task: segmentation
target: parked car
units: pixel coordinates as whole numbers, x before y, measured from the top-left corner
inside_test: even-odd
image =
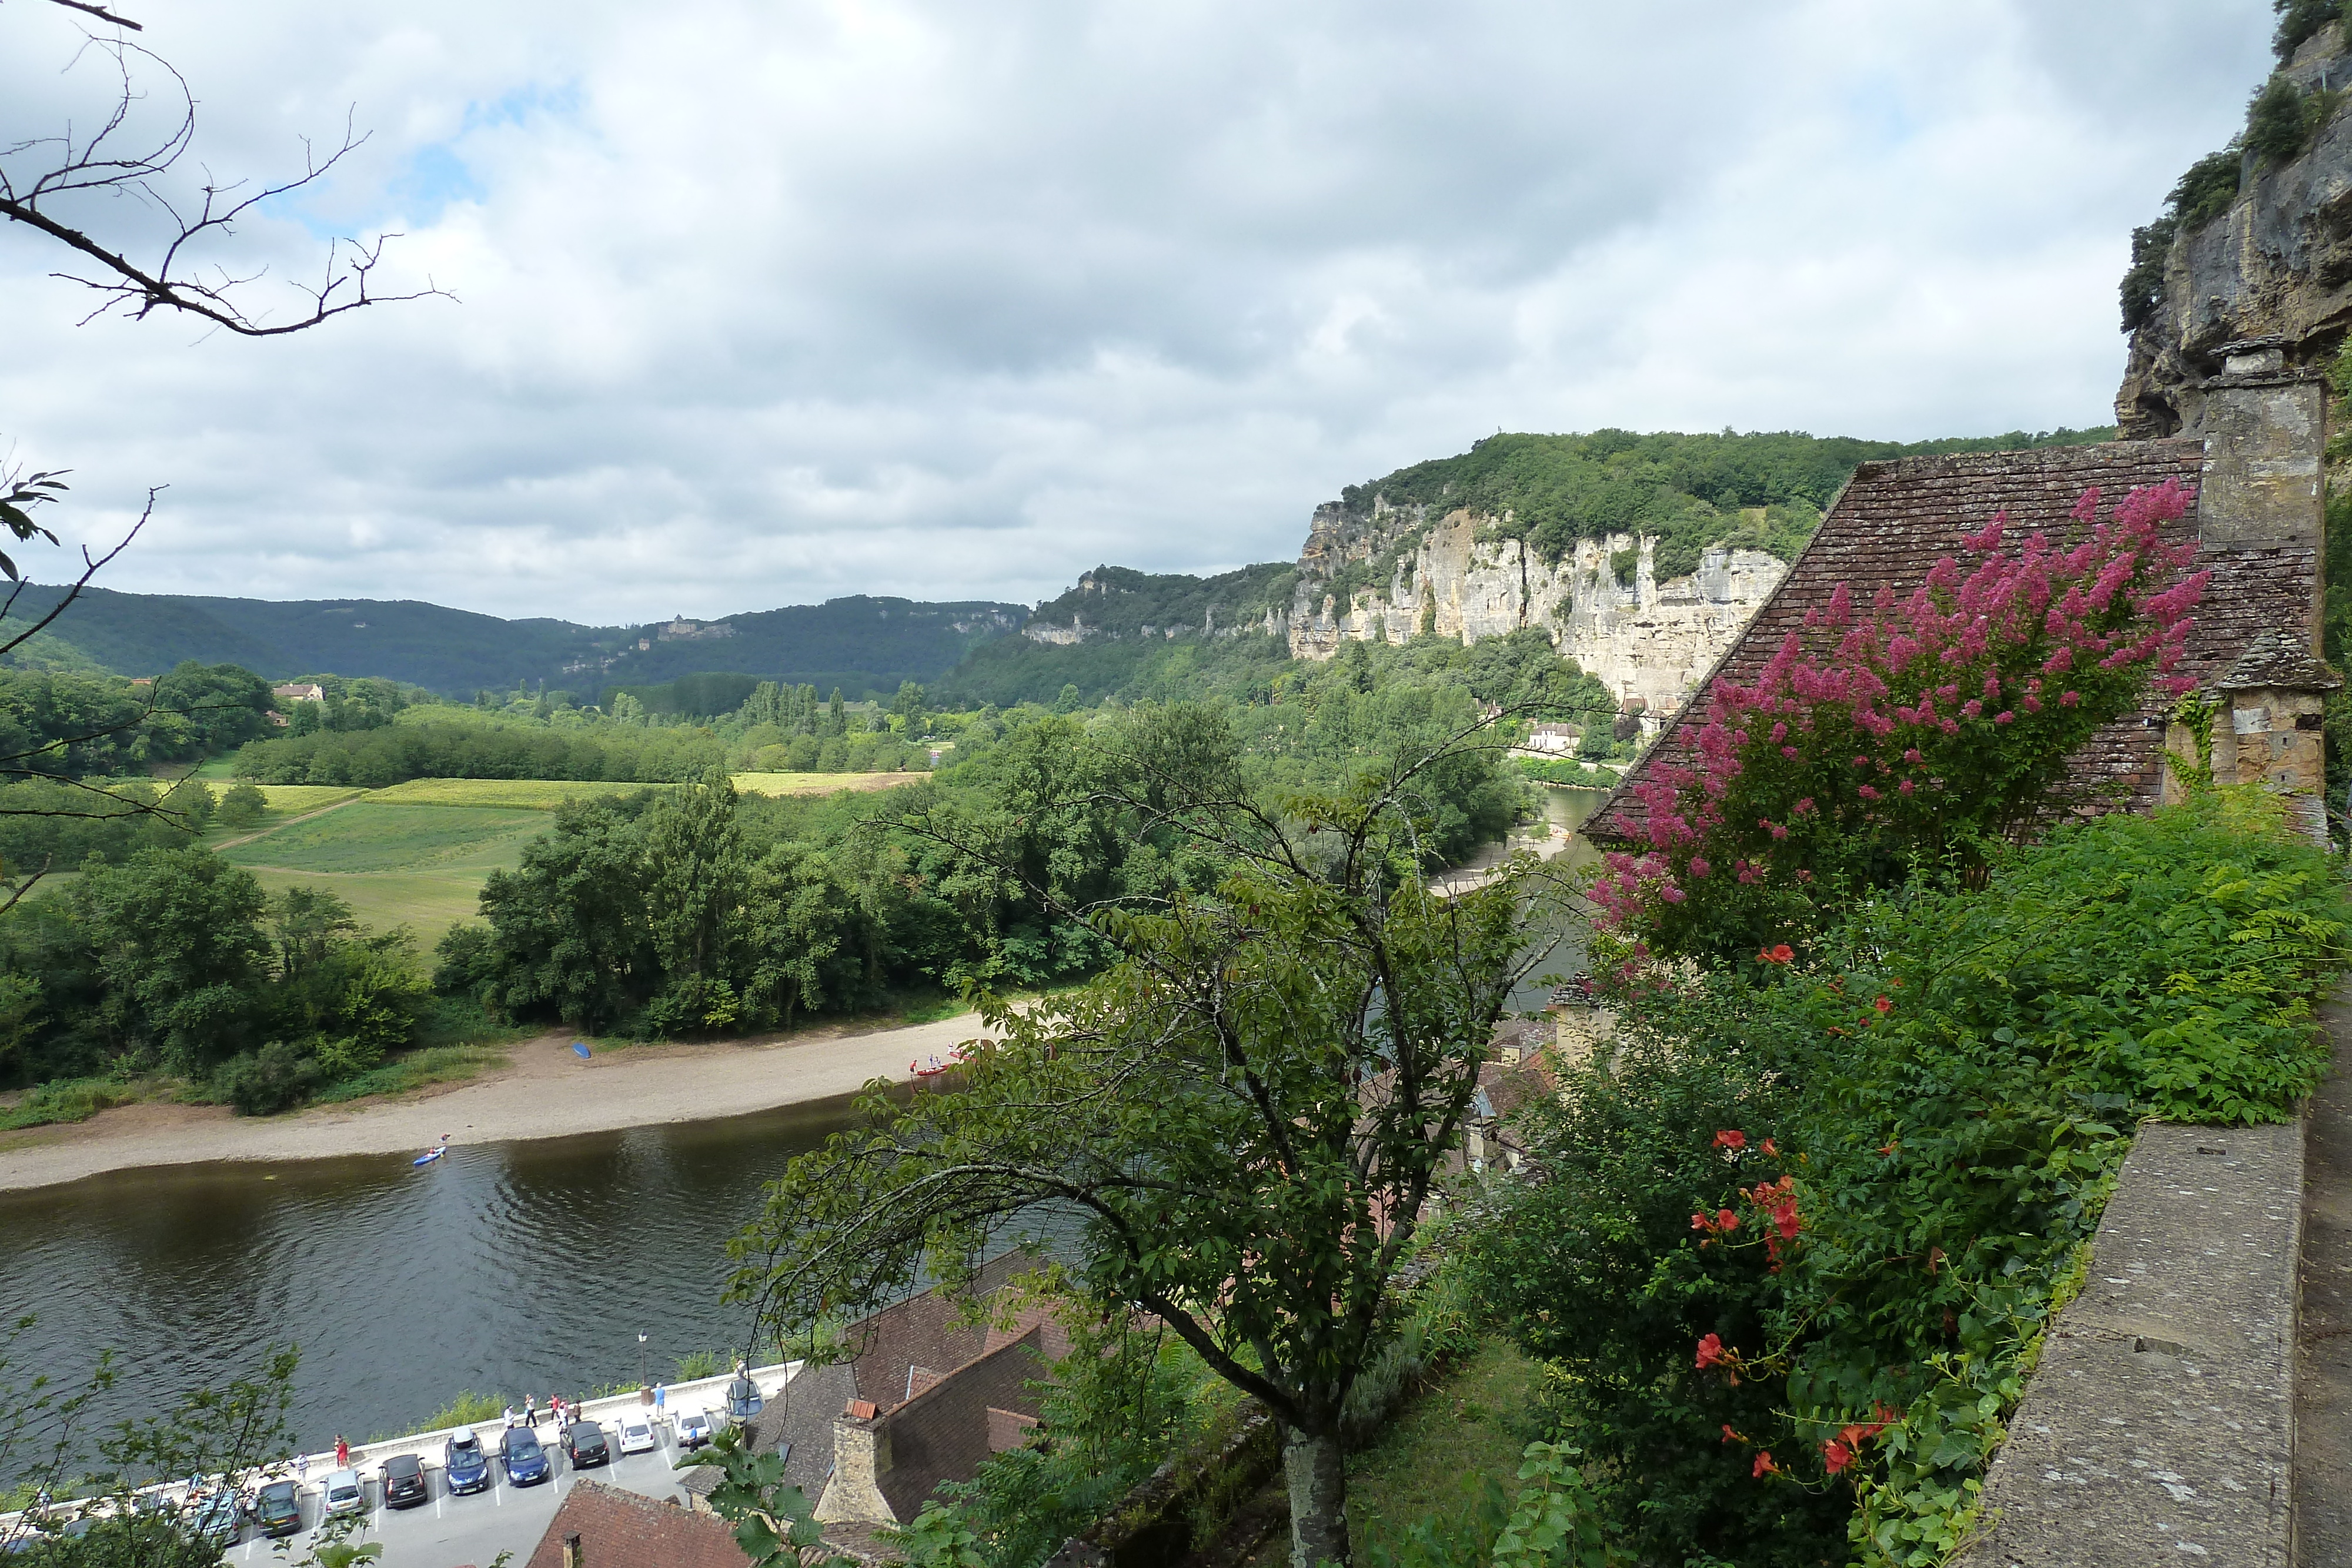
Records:
[[[491,1479],[488,1461],[478,1437],[469,1429],[451,1436],[444,1446],[445,1489],[453,1495],[478,1491],[488,1488]]]
[[[383,1504],[388,1508],[409,1508],[429,1501],[429,1486],[420,1458],[411,1454],[397,1454],[385,1459],[381,1468]]]
[[[282,1537],[299,1532],[303,1525],[299,1484],[292,1480],[278,1480],[263,1485],[256,1494],[248,1513],[264,1537]]]
[[[235,1544],[241,1531],[243,1513],[237,1499],[233,1493],[223,1491],[195,1500],[186,1516],[188,1531],[194,1539],[225,1548]]]
[[[657,1445],[650,1415],[635,1413],[624,1414],[618,1423],[617,1448],[621,1455],[655,1451]]]
[[[564,1430],[563,1438],[566,1453],[574,1469],[610,1464],[612,1457],[605,1435],[600,1426],[593,1421],[579,1420],[568,1424]]]
[[[551,1467],[545,1452],[533,1433],[527,1427],[509,1427],[500,1434],[499,1451],[509,1484],[520,1487],[545,1482],[551,1477]]]
[[[679,1448],[691,1450],[707,1445],[713,1436],[709,1416],[700,1408],[677,1410],[672,1418],[674,1429]]]
[[[355,1469],[345,1468],[330,1470],[321,1482],[325,1513],[331,1514],[365,1512],[367,1509],[363,1482]]]

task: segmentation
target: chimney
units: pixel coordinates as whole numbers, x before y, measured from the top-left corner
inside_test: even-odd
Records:
[[[2224,371],[2203,384],[2200,427],[2207,441],[2198,507],[2200,542],[2206,552],[2283,548],[2321,549],[2324,519],[2322,465],[2326,439],[2328,390],[2322,377],[2286,365],[2284,340],[2253,339],[2228,344],[2222,350]],[[2296,628],[2311,652],[2319,651],[2319,601],[2315,594],[2306,627]]]
[[[584,1562],[581,1534],[575,1532],[565,1535],[562,1545],[562,1568],[582,1568]]]
[[[814,1517],[821,1522],[864,1522],[896,1526],[901,1523],[879,1489],[879,1478],[892,1468],[890,1435],[868,1401],[855,1401],[835,1423],[834,1470],[818,1500]]]

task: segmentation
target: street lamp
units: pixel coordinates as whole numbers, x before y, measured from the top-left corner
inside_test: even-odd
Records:
[[[646,1349],[648,1335],[643,1332],[639,1332],[636,1336],[640,1348],[640,1383],[641,1388],[648,1386],[646,1373],[647,1367],[647,1354]]]

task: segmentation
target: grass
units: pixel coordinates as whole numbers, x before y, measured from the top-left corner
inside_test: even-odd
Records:
[[[1489,1337],[1454,1376],[1406,1403],[1376,1443],[1349,1459],[1349,1512],[1355,1554],[1360,1559],[1375,1545],[1400,1546],[1414,1521],[1440,1513],[1458,1514],[1492,1477],[1513,1494],[1525,1445],[1543,1436],[1536,1413],[1544,1369],[1503,1339]]]
[[[250,870],[272,893],[295,884],[323,885],[349,903],[362,925],[379,931],[406,924],[427,951],[451,925],[475,917],[481,890],[490,872],[518,865],[523,845],[548,827],[546,815],[535,810],[383,805],[380,792],[304,821],[281,826],[220,852],[225,859]]]
[[[565,801],[649,789],[668,789],[671,785],[604,781],[502,779],[419,779],[371,792],[369,805],[491,808],[550,812]]]
[[[803,772],[742,772],[730,776],[737,791],[772,796],[827,794],[845,791],[868,791],[885,789],[921,781],[927,775],[903,772],[857,774]]]
[[[490,1044],[459,1044],[423,1047],[406,1052],[365,1073],[332,1084],[311,1097],[310,1103],[338,1103],[373,1096],[402,1093],[436,1084],[467,1081],[490,1069],[506,1065],[509,1059],[503,1050]]]
[[[11,1105],[0,1107],[0,1131],[83,1121],[106,1109],[147,1099],[149,1085],[103,1076],[54,1081],[34,1088]]]
[[[476,862],[503,841],[530,839],[546,829],[545,818],[533,810],[459,810],[382,803],[373,798],[344,809],[281,827],[248,842],[224,849],[220,853],[234,863],[269,866],[284,870],[352,873],[418,869],[443,862]]]
[[[352,787],[323,785],[272,785],[255,786],[264,797],[270,811],[293,816],[358,797],[365,791]]]

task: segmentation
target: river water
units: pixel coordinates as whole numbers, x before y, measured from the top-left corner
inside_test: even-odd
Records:
[[[667,1376],[680,1355],[746,1346],[750,1312],[719,1302],[728,1240],[758,1213],[761,1184],[850,1120],[846,1101],[833,1101],[719,1120],[531,1142],[455,1148],[436,1166],[412,1169],[407,1155],[172,1167],[116,1173],[56,1187],[0,1195],[0,1323],[38,1315],[8,1354],[10,1385],[34,1368],[71,1387],[103,1347],[113,1350],[121,1379],[91,1413],[100,1425],[166,1406],[180,1393],[249,1373],[273,1344],[300,1345],[291,1421],[306,1449],[412,1429],[460,1390],[571,1396],[640,1375]],[[1538,974],[1581,967],[1580,925],[1559,931]],[[1551,820],[1573,828],[1598,797],[1551,789]],[[1539,1009],[1543,988],[1531,978],[1513,1006]]]

